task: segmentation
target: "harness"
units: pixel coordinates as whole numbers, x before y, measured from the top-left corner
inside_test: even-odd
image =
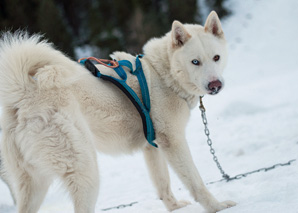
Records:
[[[94,76],[110,82],[116,86],[126,95],[136,108],[140,115],[142,120],[144,134],[149,144],[157,148],[157,144],[153,142],[155,139],[155,133],[150,115],[150,97],[147,82],[143,72],[142,65],[139,58],[142,58],[142,55],[138,55],[136,58],[136,67],[135,71],[130,61],[126,60],[119,60],[121,61],[99,59],[92,57],[85,58],[79,59],[79,63],[85,66]],[[127,78],[127,75],[122,66],[129,68],[131,74],[135,75],[137,77],[141,90],[143,104],[137,95],[132,88],[128,86],[126,82]],[[91,60],[95,61],[103,65],[113,69],[118,74],[121,79],[115,78],[111,76],[103,74],[99,71]]]

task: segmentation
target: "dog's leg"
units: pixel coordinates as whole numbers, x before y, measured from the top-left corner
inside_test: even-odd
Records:
[[[90,131],[85,121],[81,116],[80,111],[77,111],[75,115],[75,121],[73,116],[67,116],[63,113],[56,113],[53,117],[53,128],[49,129],[50,133],[48,134],[54,134],[54,141],[48,141],[49,146],[53,146],[55,144],[54,148],[47,147],[47,150],[51,150],[48,154],[53,154],[50,152],[55,152],[56,157],[51,157],[51,162],[54,162],[53,168],[56,173],[62,180],[65,186],[69,192],[74,204],[74,209],[76,213],[91,213],[95,211],[95,206],[97,198],[99,185],[99,178],[95,146],[93,146],[93,139]]]
[[[96,151],[93,145],[93,140],[92,136],[84,119],[81,119],[79,110],[74,117],[68,116],[63,113],[58,112],[54,114],[48,130],[44,130],[44,136],[52,135],[48,141],[43,143],[47,145],[42,149],[48,153],[46,153],[47,163],[48,161],[53,172],[61,178],[71,197],[74,205],[74,211],[77,213],[93,213],[95,210],[95,206],[98,194],[99,180]],[[44,138],[45,142],[48,138]]]
[[[161,140],[160,147],[163,152],[169,163],[178,175],[181,180],[189,190],[196,201],[200,203],[208,212],[216,212],[221,210],[235,205],[233,201],[218,202],[208,190],[205,186],[196,168],[192,158],[190,152],[189,148],[185,139],[180,136],[174,135],[176,136],[172,136],[160,135]]]
[[[83,162],[79,162],[83,164],[79,167],[77,167],[75,171],[70,173],[66,173],[62,178],[71,196],[74,203],[74,208],[76,213],[90,213],[94,212],[98,193],[99,182],[98,171],[96,163],[91,163],[87,161]]]
[[[5,183],[6,183],[10,191],[11,195],[13,199],[14,204],[16,205],[16,201],[13,189],[12,190],[12,185],[8,180],[7,175],[5,171],[5,168],[3,168],[3,165],[1,157],[1,149],[0,151],[0,177],[4,182]]]
[[[47,176],[42,176],[37,169],[27,164],[18,150],[15,146],[15,142],[12,140],[8,140],[13,138],[13,136],[7,137],[10,133],[3,132],[2,141],[3,154],[3,158],[5,165],[6,170],[9,180],[9,184],[13,184],[13,193],[16,199],[17,207],[19,213],[33,213],[37,212],[45,196],[52,179]]]
[[[51,182],[51,178],[46,177],[42,176],[38,176],[37,174],[32,175],[22,168],[19,168],[19,170],[14,172],[16,184],[16,195],[18,212],[21,213],[33,213],[37,212],[48,190],[48,188]]]
[[[42,160],[46,160],[45,164],[49,165],[48,167],[53,173],[61,178],[71,197],[74,205],[74,209],[75,213],[94,213],[98,193],[99,181],[98,169],[95,149],[92,144],[92,140],[82,124],[78,122],[74,124],[69,118],[58,115],[55,115],[56,122],[53,124],[54,128],[49,128],[49,133],[44,135],[54,134],[52,140],[45,140],[46,147],[42,149],[46,153]]]
[[[144,150],[144,154],[147,165],[149,170],[150,176],[157,190],[159,198],[163,201],[168,210],[172,211],[173,210],[183,207],[191,203],[185,201],[177,201],[173,194],[171,190],[170,183],[170,179],[166,162],[163,156],[162,155],[161,150],[154,148],[150,146],[147,146]]]
[[[27,122],[21,122],[17,128],[15,142],[11,143],[6,143],[12,141],[5,141],[5,144],[16,144],[13,149],[6,148],[3,154],[8,153],[9,156],[2,156],[6,159],[14,156],[19,159],[9,160],[12,162],[18,162],[18,167],[13,170],[12,174],[17,182],[16,191],[18,209],[20,213],[33,213],[37,211],[50,183],[49,178],[56,176],[61,178],[73,199],[74,207],[76,213],[90,213],[94,212],[98,191],[98,171],[95,148],[93,146],[92,137],[83,120],[74,120],[74,117],[59,111],[51,114],[46,120],[36,116],[24,119]],[[77,113],[75,119],[79,119],[80,114]],[[10,151],[18,152],[18,156]],[[8,167],[13,168],[9,164]]]
[[[12,193],[15,197],[17,205],[18,213],[33,213],[37,212],[45,196],[52,179],[48,176],[41,175],[38,169],[25,162],[24,158],[16,144],[16,132],[15,127],[17,126],[17,122],[14,110],[9,110],[5,109],[3,115],[5,118],[5,127],[3,127],[2,136],[1,147],[4,169],[5,167],[5,174],[10,186],[11,186]]]

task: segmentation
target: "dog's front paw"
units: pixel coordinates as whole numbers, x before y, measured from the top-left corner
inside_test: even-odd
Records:
[[[235,206],[237,203],[236,203],[232,201],[227,200],[229,201],[220,202],[218,207],[216,208],[216,212],[218,211],[222,211],[221,210]]]
[[[175,203],[170,206],[169,206],[168,210],[171,211],[181,208],[185,207],[186,206],[191,204],[189,201],[181,200],[176,202]]]

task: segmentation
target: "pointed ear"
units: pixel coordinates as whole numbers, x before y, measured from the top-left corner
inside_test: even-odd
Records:
[[[178,21],[174,21],[172,25],[172,30],[171,34],[172,38],[172,43],[173,47],[180,47],[184,45],[188,40],[191,36],[187,31],[183,25],[183,24]]]
[[[221,25],[220,21],[216,12],[214,11],[212,11],[209,15],[205,23],[204,29],[206,33],[207,32],[212,33],[213,35],[218,37],[220,38],[224,36],[224,34]]]

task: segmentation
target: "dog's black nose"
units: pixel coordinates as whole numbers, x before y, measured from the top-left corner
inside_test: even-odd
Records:
[[[208,88],[211,92],[212,95],[217,94],[220,90],[222,87],[222,82],[218,80],[214,81],[213,81],[208,84]]]

